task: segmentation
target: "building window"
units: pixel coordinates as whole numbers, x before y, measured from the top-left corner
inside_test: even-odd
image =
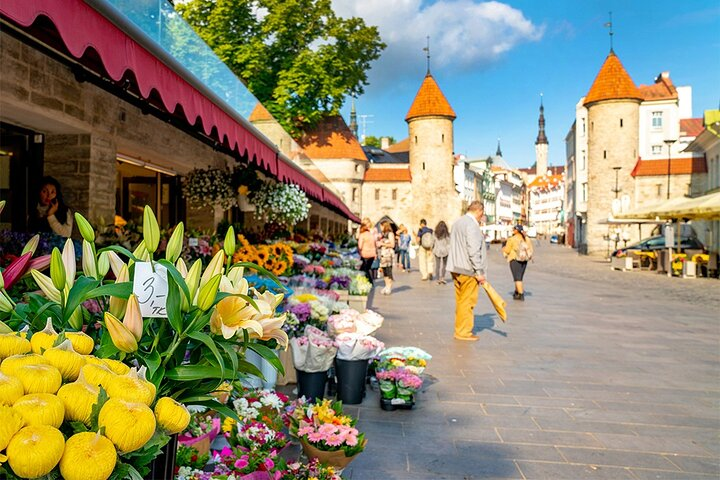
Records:
[[[583,202],[587,202],[587,183],[583,183],[582,185],[581,196],[581,201]]]
[[[425,169],[425,162],[423,162],[422,167],[424,171]]]
[[[657,198],[661,198],[662,194],[662,184],[656,184],[656,194]]]
[[[356,164],[355,167],[355,172],[358,173],[361,171],[361,166],[358,164]]]
[[[445,137],[443,133],[441,136],[441,143],[444,143],[444,139]]]
[[[392,200],[397,200],[397,189],[393,189],[392,192]]]
[[[581,124],[582,128],[581,133],[582,131],[582,136],[585,136],[586,130],[586,120],[587,119],[583,118]]]
[[[379,189],[375,189],[375,191],[374,196],[376,201],[379,201],[380,199],[380,191]]]
[[[418,143],[418,139],[416,135],[414,138],[415,145],[416,144]]]
[[[662,113],[664,112],[659,111],[656,111],[652,112],[652,127],[657,129],[662,128]]]
[[[583,171],[586,169],[586,154],[585,150],[582,150],[581,153],[581,161],[580,170]]]
[[[662,152],[662,146],[660,145],[653,145],[652,148],[652,154],[655,155],[660,155]]]
[[[605,149],[603,152],[603,158],[606,159],[607,157],[607,152]]]
[[[357,188],[353,188],[352,191],[352,201],[355,202],[357,201]]]
[[[623,125],[623,120],[621,117],[620,122],[620,126],[622,129]]]

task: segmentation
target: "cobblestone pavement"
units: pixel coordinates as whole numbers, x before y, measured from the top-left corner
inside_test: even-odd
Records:
[[[367,433],[369,442],[366,450],[345,470],[345,478],[360,479],[705,479],[720,477],[720,280],[668,278],[655,273],[610,271],[608,264],[575,253],[564,247],[541,243],[536,249],[536,261],[528,266],[526,302],[513,301],[511,275],[495,244],[491,247],[489,280],[508,301],[508,322],[503,325],[482,293],[476,309],[475,331],[481,338],[477,343],[453,340],[454,299],[452,286],[419,281],[419,273],[396,273],[396,288],[391,296],[374,295],[371,306],[386,317],[378,337],[389,345],[415,345],[434,355],[426,372],[430,377],[412,410],[382,411],[377,392],[369,391],[362,405],[345,407],[359,418],[359,428]]]

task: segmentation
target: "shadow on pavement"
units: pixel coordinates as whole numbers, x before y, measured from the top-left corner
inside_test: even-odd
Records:
[[[496,313],[489,313],[487,314],[479,315],[475,315],[474,320],[474,333],[477,334],[483,331],[483,330],[487,330],[507,338],[507,333],[501,330],[491,327],[495,327],[495,323]]]

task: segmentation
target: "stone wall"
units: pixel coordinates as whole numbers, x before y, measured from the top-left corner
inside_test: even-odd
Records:
[[[619,197],[627,195],[634,200],[634,180],[630,173],[637,162],[639,107],[637,101],[609,101],[591,105],[588,109],[588,191],[586,232],[587,246],[587,253],[597,255],[605,255],[607,251],[607,242],[603,238],[607,233],[607,226],[599,223],[608,218],[612,210],[612,203],[616,196],[614,191],[616,178],[614,167],[621,167],[618,176]]]
[[[413,201],[414,197],[411,184],[408,182],[365,182],[363,185],[363,204],[362,217],[368,217],[374,223],[378,222],[383,216],[389,216],[397,225],[404,224],[409,228],[416,223],[413,219]],[[376,201],[375,193],[378,189],[379,199]],[[393,200],[393,191],[396,191],[396,198]]]
[[[321,159],[316,158],[311,159],[321,172],[330,180],[343,201],[355,215],[360,215],[363,207],[362,187],[365,171],[368,165],[368,161],[344,158],[332,159]],[[353,202],[353,189],[355,189],[355,198]]]
[[[412,182],[413,203],[408,222],[412,225],[418,224],[420,218],[426,218],[429,224],[433,225],[442,219],[449,224],[461,214],[461,198],[455,190],[453,171],[454,164],[453,153],[453,121],[446,117],[422,117],[409,121],[409,130],[410,149],[409,153]]]

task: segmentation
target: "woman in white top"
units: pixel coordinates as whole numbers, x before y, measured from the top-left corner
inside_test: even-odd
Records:
[[[48,176],[42,179],[36,211],[31,213],[28,224],[29,232],[53,232],[58,235],[65,237],[70,237],[73,225],[73,218],[71,210],[68,208],[64,201],[60,184],[55,178]]]

